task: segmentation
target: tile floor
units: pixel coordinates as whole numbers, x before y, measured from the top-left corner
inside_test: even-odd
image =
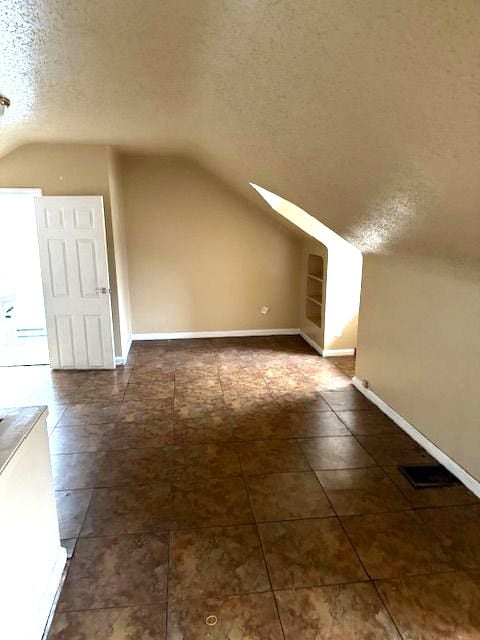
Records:
[[[47,640],[393,640],[471,640],[480,638],[480,502],[463,487],[415,492],[397,471],[397,464],[429,460],[429,456],[350,386],[353,358],[322,359],[297,337],[135,342],[127,366],[114,372],[51,372],[45,367],[0,370],[1,406],[49,404],[52,459],[62,538],[72,557]]]

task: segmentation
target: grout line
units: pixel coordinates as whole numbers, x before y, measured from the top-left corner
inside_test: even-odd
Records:
[[[168,532],[167,542],[168,546],[167,553],[167,564],[166,585],[165,604],[166,602],[165,611],[165,637],[167,637],[168,633],[169,602],[169,595],[171,567],[171,555],[172,535],[172,531]],[[173,494],[172,496],[172,517],[173,515]]]
[[[388,607],[387,604],[382,596],[377,584],[376,580],[372,580],[373,587],[378,597],[384,608],[394,627],[397,631],[400,638],[404,639],[404,637],[396,623],[393,616]]]
[[[346,537],[356,556],[360,564],[369,580],[369,581],[373,581],[372,577],[369,573],[357,550],[350,537],[345,527],[341,517],[337,516],[340,525]]]
[[[87,516],[90,511],[94,496],[97,489],[95,488],[91,488],[93,489],[86,489],[91,491],[91,495],[88,504],[86,511],[85,509],[85,514],[80,527],[79,528],[77,537],[76,535],[76,540],[74,548],[72,554],[72,558],[73,558],[79,538],[82,538],[81,534],[84,526],[87,519]],[[70,490],[65,490],[68,491]]]
[[[251,499],[250,493],[245,475],[244,474],[243,479],[248,501],[249,502],[250,510],[255,521],[255,527],[261,550],[266,574],[269,582],[273,600],[283,638],[285,640],[286,640],[286,636],[281,617],[277,600],[274,593],[273,585],[269,567],[268,566],[267,560],[262,538],[260,534],[259,524],[256,518]]]

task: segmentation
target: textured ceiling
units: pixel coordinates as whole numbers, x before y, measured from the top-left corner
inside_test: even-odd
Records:
[[[107,143],[134,150],[193,153],[244,193],[250,180],[293,201],[367,252],[417,253],[468,262],[480,260],[480,2],[476,0],[132,0],[2,0],[0,7],[0,90],[12,100],[12,106],[0,123],[0,154],[27,141],[78,141]]]

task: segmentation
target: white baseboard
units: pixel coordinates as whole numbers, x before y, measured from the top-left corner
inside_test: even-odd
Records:
[[[312,339],[305,333],[304,332],[300,330],[300,334],[303,339],[314,349],[322,356],[323,356],[323,351],[321,347]]]
[[[265,329],[243,330],[219,331],[174,332],[142,333],[132,334],[132,341],[145,340],[190,339],[197,338],[241,337],[262,336],[291,335],[297,335],[300,333],[298,328],[287,328],[285,329]]]
[[[454,475],[469,489],[478,497],[480,497],[480,482],[473,477],[463,468],[433,443],[371,390],[363,386],[362,382],[356,375],[352,380],[353,385],[366,397],[371,401],[384,413],[391,419],[404,431],[430,454],[434,458]]]
[[[66,564],[67,556],[65,548],[59,547],[58,554],[53,568],[41,603],[39,608],[38,615],[32,640],[41,640],[43,636],[58,589],[61,583],[62,575]]]
[[[324,358],[325,357],[332,357],[347,356],[351,356],[355,355],[355,349],[353,348],[346,348],[344,349],[324,349],[322,350]]]
[[[322,356],[325,357],[351,356],[355,355],[355,349],[323,349],[311,338],[307,334],[302,331],[298,332],[304,340]]]

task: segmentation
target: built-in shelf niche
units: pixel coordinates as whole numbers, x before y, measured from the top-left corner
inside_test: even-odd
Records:
[[[307,274],[306,299],[306,315],[309,320],[319,327],[322,328],[322,321],[324,298],[324,288],[323,284],[324,276],[324,260],[322,256],[312,254],[308,255]]]

